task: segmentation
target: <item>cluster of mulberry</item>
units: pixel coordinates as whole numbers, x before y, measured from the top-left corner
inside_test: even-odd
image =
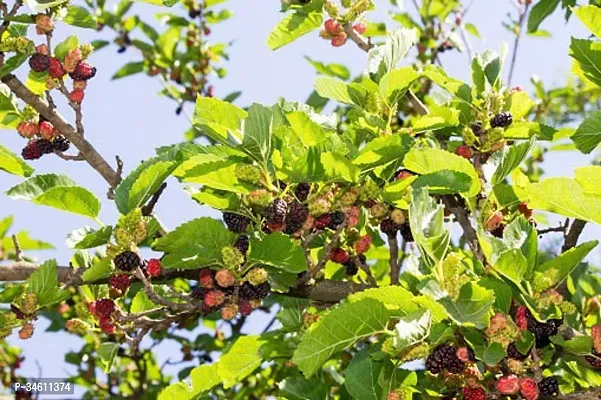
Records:
[[[252,311],[260,306],[262,301],[270,292],[270,286],[267,281],[268,275],[264,269],[260,268],[254,268],[247,273],[245,277],[238,279],[229,269],[222,269],[217,271],[207,268],[200,270],[199,279],[199,285],[193,290],[192,296],[202,301],[203,311],[207,313],[219,310],[223,319],[230,320],[234,318],[239,314],[244,316],[249,315]]]
[[[21,122],[17,127],[17,132],[24,138],[29,140],[27,144],[22,151],[22,157],[26,160],[35,160],[41,158],[43,155],[55,152],[63,152],[69,149],[70,143],[66,138],[59,133],[52,123],[40,117],[40,122],[33,121]]]
[[[445,370],[451,373],[461,373],[465,367],[465,363],[457,355],[457,351],[452,345],[444,344],[435,348],[426,360],[426,370],[433,374],[437,374]]]

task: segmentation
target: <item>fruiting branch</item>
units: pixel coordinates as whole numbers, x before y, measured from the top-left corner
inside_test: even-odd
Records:
[[[283,294],[293,297],[306,298],[318,303],[336,303],[344,299],[350,294],[372,287],[371,285],[364,285],[351,282],[341,281],[324,280],[316,283],[314,286],[300,285]],[[0,281],[7,282],[19,282],[24,281],[38,268],[37,264],[22,261],[3,265],[0,269]],[[57,278],[59,282],[72,287],[76,287],[84,285],[107,284],[107,279],[85,282],[82,277],[82,270],[60,265],[57,269]],[[143,274],[137,273],[132,279],[133,282],[138,281],[143,283],[145,291],[152,301],[168,308],[189,310],[185,304],[172,302],[157,298],[158,294],[154,290],[151,283]],[[188,269],[184,270],[168,270],[153,279],[153,283],[165,282],[177,278],[197,280],[200,269]]]
[[[8,86],[11,91],[20,99],[32,107],[41,115],[54,125],[80,152],[85,159],[105,180],[111,188],[115,188],[120,182],[121,178],[119,175],[86,139],[76,131],[76,129],[71,125],[45,101],[31,91],[13,74],[9,74],[1,78],[1,81]]]
[[[160,198],[167,186],[167,182],[163,182],[159,187],[155,193],[153,194],[151,198],[146,205],[142,207],[142,214],[145,216],[149,216],[153,213],[154,209]]]

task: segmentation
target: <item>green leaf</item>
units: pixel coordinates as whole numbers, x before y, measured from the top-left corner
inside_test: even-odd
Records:
[[[492,290],[486,289],[473,282],[468,282],[461,287],[458,299],[454,302],[449,296],[439,300],[447,310],[452,318],[458,323],[465,326],[474,326],[479,329],[483,329],[487,327],[490,319],[490,309],[495,301],[495,295]]]
[[[594,240],[594,241],[585,242],[561,254],[557,257],[549,260],[536,267],[535,272],[543,274],[547,277],[551,277],[552,279],[551,285],[556,286],[569,276],[572,272],[598,244],[598,241]]]
[[[533,7],[529,14],[527,28],[528,26],[528,32],[531,33],[536,32],[539,28],[540,24],[549,16],[553,13],[558,6],[561,0],[539,0],[537,4]]]
[[[8,215],[10,216],[4,218],[0,220],[0,238],[4,238],[9,230],[13,224],[14,219],[12,215]]]
[[[30,70],[27,79],[25,83],[26,87],[38,96],[42,96],[42,95],[47,89],[46,79],[49,77],[47,71],[37,72]]]
[[[339,102],[347,104],[361,104],[364,102],[367,95],[367,91],[359,86],[352,86],[339,79],[322,76],[316,79],[314,86],[318,94],[322,97],[338,101]]]
[[[79,47],[79,40],[77,36],[71,35],[66,38],[55,47],[54,52],[55,57],[63,61],[69,51],[78,47]]]
[[[595,223],[601,224],[601,214],[596,210],[601,209],[601,196],[586,193],[582,185],[570,178],[548,178],[538,183],[530,185],[528,190],[529,206],[534,209],[544,210],[568,217],[576,218]]]
[[[320,159],[324,169],[325,177],[332,182],[343,180],[347,182],[355,183],[359,181],[360,169],[356,166],[346,157],[337,153],[329,152],[321,153]]]
[[[242,139],[240,131],[242,120],[247,117],[247,112],[232,104],[212,97],[199,96],[197,99],[193,118],[194,124],[201,128],[213,139],[223,143],[227,143],[229,135],[234,135],[237,139]]]
[[[66,243],[68,248],[75,249],[86,249],[98,247],[107,244],[110,240],[112,232],[112,226],[107,226],[103,227],[98,230],[86,226],[86,227],[71,232],[67,237]]]
[[[263,360],[260,354],[260,348],[266,341],[259,336],[251,335],[246,336],[240,336],[234,343],[231,348],[220,357],[218,364],[218,369],[219,375],[222,380],[225,389],[232,387],[251,373],[260,366]]]
[[[115,80],[129,76],[134,74],[139,73],[144,71],[144,62],[129,62],[124,65],[113,75],[111,79]]]
[[[430,111],[428,114],[417,117],[412,127],[414,133],[440,129],[457,126],[459,125],[459,118],[460,112],[456,109],[445,107],[431,107]]]
[[[275,50],[298,39],[300,37],[320,27],[323,21],[323,17],[321,11],[307,12],[301,9],[299,9],[294,12],[284,17],[272,31],[269,35],[267,41],[267,45],[271,50]]]
[[[76,186],[76,183],[68,177],[64,175],[46,174],[42,175],[37,175],[30,178],[8,190],[5,194],[10,198],[15,199],[32,200],[54,187],[67,186]]]
[[[233,158],[223,159],[210,155],[199,155],[192,158],[187,162],[188,166],[196,164],[195,166],[185,171],[184,180],[186,182],[202,184],[206,187],[231,192],[243,194],[249,193],[252,186],[239,181],[236,175],[236,167],[240,160]]]
[[[34,170],[18,156],[5,147],[0,144],[0,169],[8,173],[19,176],[24,177],[30,177]]]
[[[575,145],[582,153],[587,154],[594,150],[601,141],[601,111],[593,111],[581,123],[575,133],[571,138]]]
[[[144,312],[142,311],[150,310],[157,307],[149,298],[147,294],[143,290],[139,290],[136,294],[131,303],[130,312],[133,313]]]
[[[446,254],[450,241],[450,230],[445,227],[444,222],[444,207],[432,199],[429,195],[427,188],[416,188],[411,193],[411,204],[409,208],[409,219],[412,233],[416,242],[421,252],[429,258],[424,261],[430,261],[430,266],[433,266],[442,261]]]
[[[48,260],[40,266],[31,274],[27,280],[28,287],[27,291],[36,295],[37,297],[37,304],[39,308],[59,302],[69,297],[69,293],[60,289],[57,279],[57,265],[56,260]]]
[[[368,72],[376,76],[376,83],[388,72],[396,68],[399,63],[405,56],[411,47],[417,43],[418,37],[417,30],[413,29],[401,28],[401,29],[391,32],[383,45],[372,48],[368,54]]]
[[[428,174],[440,171],[450,170],[464,173],[469,176],[472,180],[468,196],[474,196],[480,192],[480,182],[477,174],[472,164],[464,158],[456,155],[444,150],[427,148],[412,149],[404,158],[404,166],[408,169],[419,174]]]
[[[394,348],[398,351],[402,351],[424,340],[429,335],[432,319],[431,315],[429,311],[421,310],[400,319],[399,321],[395,326]]]
[[[188,385],[183,382],[178,382],[173,384],[172,384],[167,387],[163,390],[161,392],[158,397],[158,400],[192,400],[194,397],[190,395],[190,391]]]
[[[578,18],[597,38],[601,38],[601,10],[598,6],[592,5],[586,5],[573,9],[574,13]]]
[[[411,67],[405,67],[403,68],[395,69],[388,72],[383,76],[379,83],[379,90],[381,96],[389,107],[391,107],[396,104],[409,88],[411,84],[421,76],[421,74],[417,72]]]
[[[308,147],[320,145],[324,140],[328,138],[323,129],[319,124],[312,120],[306,112],[300,111],[294,111],[287,114],[286,117],[292,128],[304,146]]]
[[[251,249],[248,258],[248,262],[253,263],[266,264],[290,272],[296,273],[306,271],[307,267],[306,259],[302,247],[291,238],[281,232],[277,232],[266,236],[261,240],[254,238],[251,239]]]
[[[192,388],[191,393],[192,397],[197,395],[202,394],[208,391],[221,382],[221,379],[218,372],[218,365],[219,364],[215,363],[210,365],[201,365],[193,369],[190,374],[190,380],[192,384]]]
[[[404,156],[410,148],[411,140],[410,135],[400,134],[394,134],[392,135],[379,137],[367,143],[352,162],[364,171],[378,166],[387,164],[392,161],[397,160],[402,160]]]
[[[310,379],[307,379],[301,376],[292,376],[294,377],[289,377],[279,384],[280,391],[286,400],[322,400],[327,398],[329,389],[325,382],[317,376]],[[347,371],[347,377],[348,375],[348,369]]]
[[[519,286],[528,269],[528,262],[519,249],[512,249],[502,253],[495,261],[494,268],[505,277]]]
[[[273,113],[270,108],[257,104],[252,104],[248,110],[248,116],[245,121],[244,126],[244,136],[242,144],[242,148],[249,154],[258,161],[266,164],[271,154],[272,148],[273,122]]]
[[[238,210],[240,203],[239,197],[234,193],[216,190],[208,187],[203,187],[200,191],[192,192],[188,187],[188,191],[192,193],[191,197],[202,205],[207,205],[212,208],[219,210]]]
[[[534,145],[536,141],[534,137],[530,141],[508,147],[503,150],[501,161],[492,178],[492,184],[496,185],[503,182],[506,177],[525,160]]]
[[[351,396],[356,399],[361,400],[379,400],[382,392],[382,388],[379,379],[383,366],[383,362],[374,360],[366,351],[359,351],[353,358],[346,370],[345,377],[345,386]]]
[[[465,26],[465,30],[472,35],[480,39],[482,38],[477,28],[474,24],[470,23],[466,23]]]
[[[590,355],[593,348],[593,339],[588,336],[577,336],[571,339],[567,340],[562,337],[558,335],[551,336],[551,340],[553,343],[563,347],[564,350],[570,353],[580,355]]]
[[[570,56],[577,61],[584,77],[599,86],[601,86],[601,43],[595,42],[585,39],[580,39],[572,38],[570,48]]]
[[[97,352],[104,367],[104,372],[107,373],[111,371],[114,362],[118,352],[119,346],[117,343],[105,342],[98,347]]]
[[[466,333],[464,336],[466,340],[474,352],[475,357],[489,366],[496,366],[502,359],[506,357],[506,352],[503,346],[497,342],[486,344],[482,338],[481,334],[478,332],[470,329],[465,331]]]
[[[347,67],[342,64],[327,64],[312,59],[305,55],[305,58],[316,70],[319,74],[346,80],[350,78],[350,72]]]
[[[512,115],[514,119],[525,118],[534,106],[536,104],[525,91],[513,91],[509,97],[508,101],[509,111]]]
[[[232,244],[235,239],[235,235],[227,230],[221,222],[207,217],[202,217],[188,222],[178,227],[154,242],[153,247],[156,251],[164,252],[169,254],[163,259],[163,266],[167,268],[196,268],[200,265],[212,263],[220,259],[222,247]]]
[[[7,59],[4,63],[0,68],[0,77],[3,77],[15,70],[24,63],[28,59],[31,52],[29,51],[22,53],[18,53],[11,57]]]
[[[0,292],[0,303],[11,303],[25,292],[26,288],[24,284],[16,284],[12,286],[6,286],[0,287],[2,289]]]
[[[168,155],[161,155],[163,156],[154,157],[144,161],[134,170],[120,183],[115,192],[115,202],[120,213],[125,214],[136,208],[140,207],[146,203],[158,189],[167,178],[179,165],[179,161],[170,159]]]
[[[458,99],[464,102],[471,103],[472,98],[471,89],[467,84],[459,80],[449,77],[443,69],[437,66],[432,65],[428,65],[424,70],[423,74],[439,86],[444,89]]]
[[[413,188],[418,188],[427,187],[431,194],[448,194],[469,192],[471,186],[472,178],[464,173],[453,171],[440,171],[433,173],[419,176],[412,185]]]
[[[92,16],[88,10],[82,7],[71,5],[67,7],[67,13],[63,19],[64,22],[70,25],[84,28],[95,29],[97,28],[97,24],[96,19]]]
[[[349,347],[359,340],[385,331],[389,316],[388,312],[381,302],[371,299],[364,299],[357,302],[344,304],[334,309],[320,319],[311,330],[304,334],[299,345],[294,353],[293,360],[304,374],[309,377],[319,370],[322,364],[337,352]]]
[[[113,270],[112,261],[109,257],[105,257],[91,265],[91,266],[84,271],[82,277],[84,282],[91,282],[110,277]]]
[[[33,200],[34,204],[46,205],[61,210],[89,217],[93,219],[97,219],[100,209],[100,202],[93,194],[83,187],[75,186],[68,187],[64,186],[51,188]]]
[[[575,180],[583,187],[585,192],[590,194],[601,195],[601,166],[595,165],[588,166],[580,167],[575,169]]]
[[[510,286],[505,282],[499,279],[493,278],[485,278],[479,281],[479,285],[487,289],[494,291],[495,295],[495,308],[496,308],[506,314],[509,314],[512,300],[512,291]]]

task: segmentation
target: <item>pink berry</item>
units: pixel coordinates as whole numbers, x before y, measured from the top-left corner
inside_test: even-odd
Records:
[[[460,145],[456,150],[456,154],[464,158],[468,159],[472,158],[473,154],[473,151],[471,147],[467,145]]]
[[[517,394],[520,389],[519,378],[513,374],[508,376],[504,376],[499,379],[496,384],[496,388],[501,394],[512,395]]]
[[[39,132],[40,136],[44,139],[50,140],[51,139],[55,136],[55,129],[53,125],[53,124],[48,121],[44,121],[39,124]]]
[[[157,259],[149,259],[147,263],[146,268],[146,272],[147,272],[149,276],[154,277],[158,276],[161,274],[162,268],[161,261]]]
[[[84,92],[82,89],[74,89],[70,94],[70,100],[74,103],[78,103],[78,104],[82,102],[84,98],[85,93]]]
[[[344,45],[345,44],[347,40],[347,36],[346,33],[342,32],[341,32],[336,35],[338,36],[333,37],[331,41],[332,46],[336,47],[340,47]]]
[[[37,54],[38,53],[45,55],[49,55],[49,50],[47,45],[45,44],[41,44],[37,46],[36,47]]]
[[[334,36],[338,35],[341,31],[341,27],[339,23],[333,19],[329,19],[325,21],[324,25],[325,29],[330,35]]]
[[[360,22],[353,25],[353,29],[358,33],[362,35],[363,34],[364,34],[367,29],[367,25],[364,23]]]

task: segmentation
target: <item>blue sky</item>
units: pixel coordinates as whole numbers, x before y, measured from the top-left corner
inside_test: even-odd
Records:
[[[269,104],[281,96],[291,100],[304,100],[311,90],[315,74],[312,66],[304,60],[305,54],[318,61],[344,63],[356,74],[366,67],[366,55],[351,44],[335,49],[313,33],[275,52],[271,52],[264,43],[268,35],[281,17],[278,0],[230,1],[222,5],[235,12],[233,18],[213,28],[212,41],[232,41],[227,78],[214,82],[217,96],[224,96],[233,91],[243,90],[237,104],[246,105],[255,102]],[[91,61],[98,69],[98,75],[89,83],[83,107],[86,136],[111,163],[117,154],[124,160],[127,173],[141,161],[152,156],[156,147],[180,141],[189,124],[184,117],[175,115],[173,102],[155,95],[162,89],[159,80],[140,75],[113,82],[109,78],[125,62],[139,60],[133,49],[121,55],[113,47],[103,49],[92,56]],[[513,83],[529,88],[530,77],[535,73],[549,86],[563,83],[570,70],[568,51],[570,36],[587,37],[588,33],[574,17],[567,25],[559,12],[541,26],[554,33],[552,39],[526,37],[522,41]],[[15,216],[15,230],[28,229],[33,237],[55,244],[56,250],[36,254],[42,258],[57,258],[63,266],[72,254],[64,244],[66,234],[87,224],[94,227],[94,222],[56,210],[9,199],[0,193],[0,218],[10,214]],[[62,362],[65,352],[79,348],[81,341],[69,335],[42,333],[48,322],[41,318],[36,325],[37,331],[33,338],[25,342],[10,338],[11,343],[23,346],[27,359],[23,367],[24,375],[37,376],[36,360],[41,364],[44,377],[68,376],[69,368]],[[510,1],[478,0],[464,20],[477,26],[484,40],[470,38],[474,50],[498,49],[503,41],[513,44],[513,37],[501,24],[508,12],[515,12]],[[117,217],[116,209],[105,198],[107,185],[87,164],[62,161],[55,157],[47,156],[33,164],[38,173],[68,174],[77,182],[93,191],[103,202],[100,220],[111,224]],[[203,215],[219,215],[195,204],[171,179],[167,190],[155,210],[168,228],[173,228],[187,220]],[[572,153],[561,153],[548,159],[544,167],[550,175],[572,175],[571,169],[584,163]],[[467,55],[448,51],[442,55],[442,63],[450,75],[469,82],[469,67]],[[58,24],[55,43],[67,34],[77,33],[83,41],[101,38],[111,39],[108,32],[97,33]],[[1,131],[0,142],[18,153],[25,143],[15,132]],[[380,10],[367,16],[371,21],[387,21],[390,29],[397,24],[386,18],[388,2],[379,0]],[[158,348],[159,360],[179,356],[179,347],[170,342]],[[0,172],[0,192],[20,182],[18,178]],[[150,22],[157,8],[137,3],[134,7]],[[263,324],[258,314],[250,329],[260,329]],[[588,228],[584,237],[598,236],[599,230]],[[72,118],[67,108],[63,107],[65,117]],[[406,7],[411,8],[411,1],[405,1]]]

